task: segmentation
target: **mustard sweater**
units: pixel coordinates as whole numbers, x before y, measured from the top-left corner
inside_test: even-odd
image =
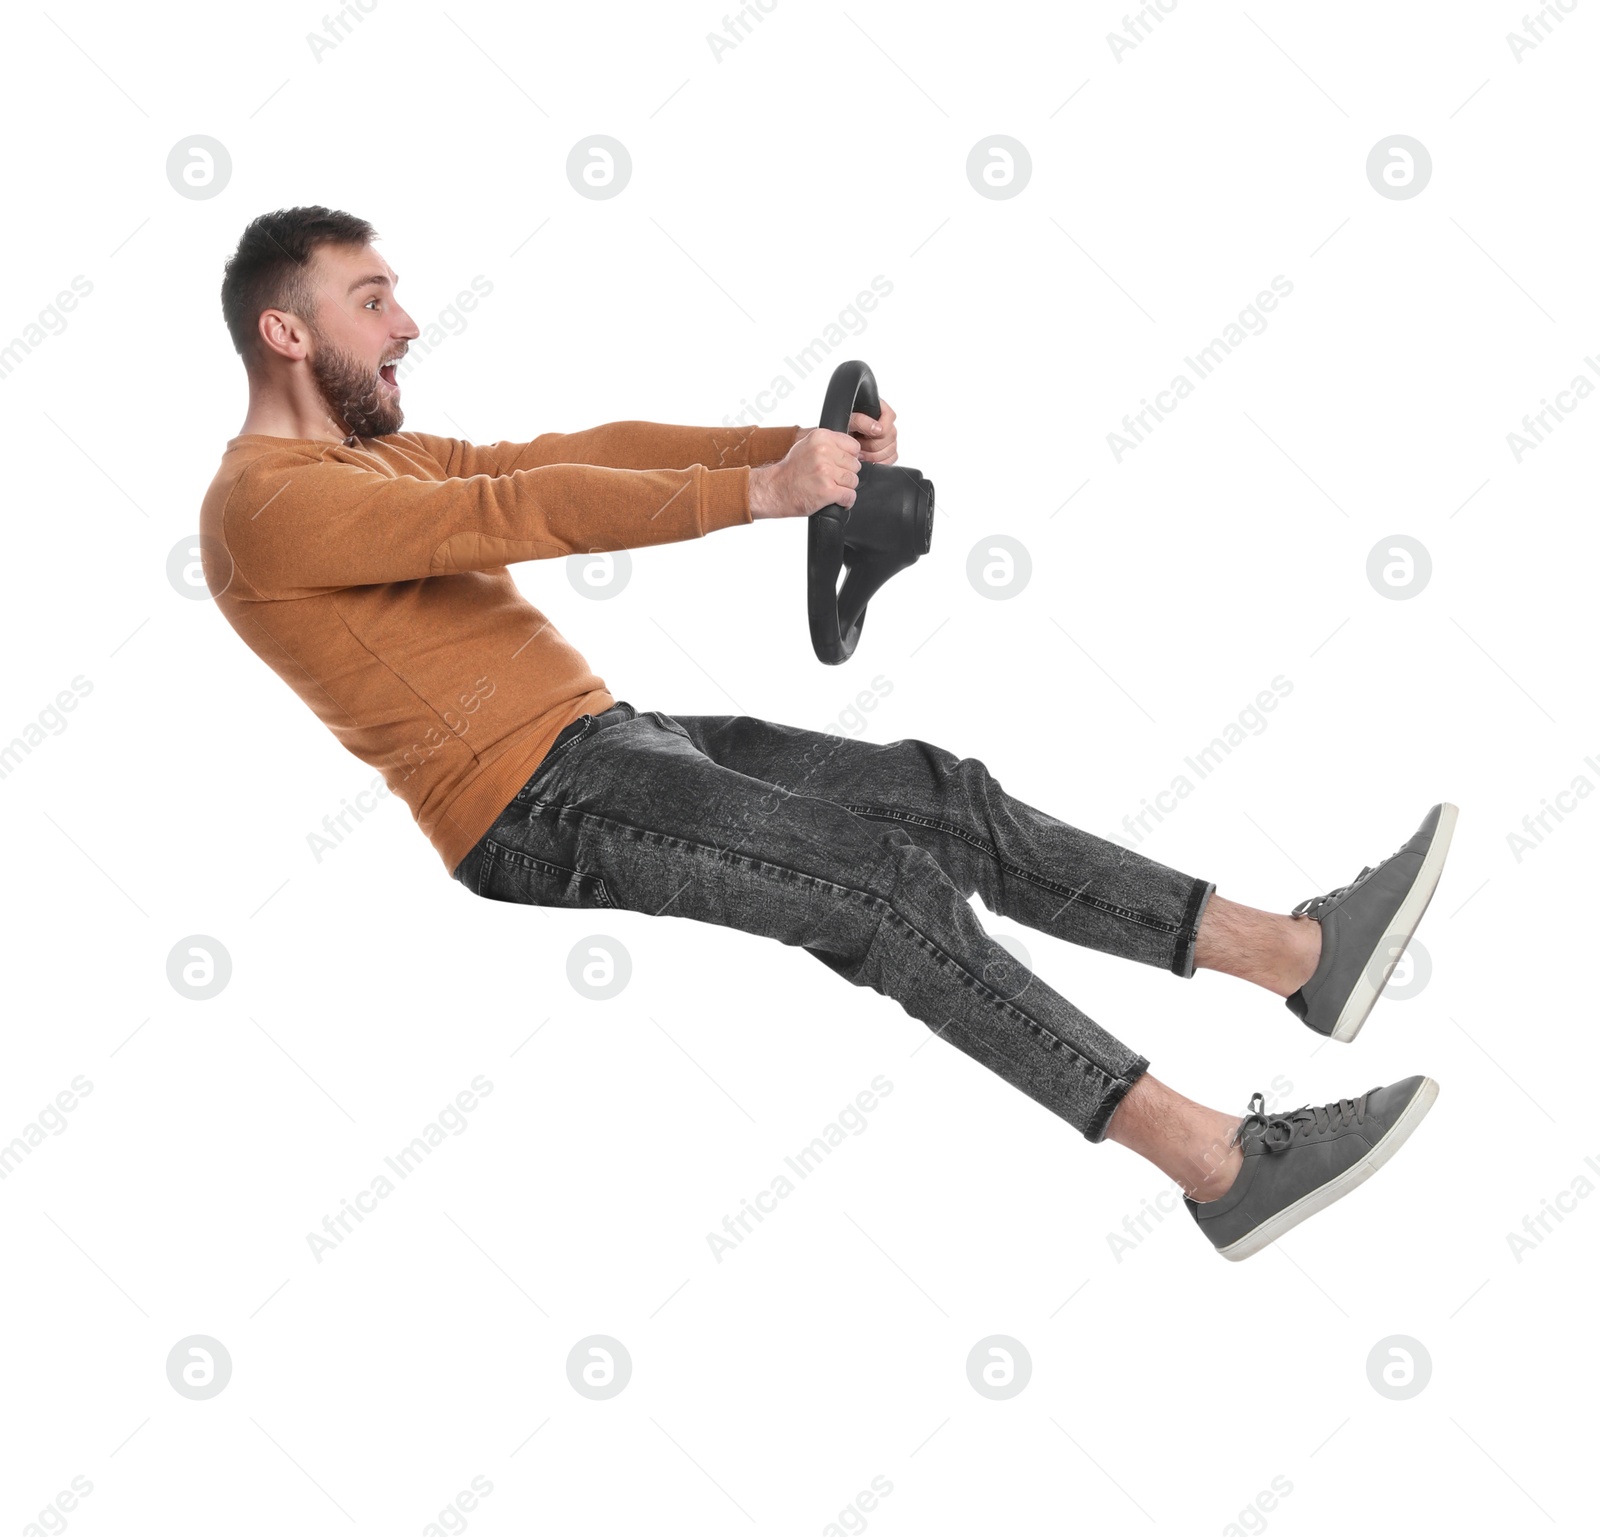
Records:
[[[230,440],[201,506],[200,537],[204,575],[219,610],[248,646],[288,684],[349,751],[381,772],[452,873],[537,766],[564,725],[616,702],[605,683],[510,579],[509,563],[675,542],[750,521],[749,468],[783,458],[800,427],[714,429],[625,420],[578,432],[482,446],[408,430],[351,445],[246,433]]]

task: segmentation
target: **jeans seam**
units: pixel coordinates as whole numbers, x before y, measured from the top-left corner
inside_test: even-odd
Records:
[[[901,821],[934,828],[960,838],[991,858],[1004,870],[1054,894],[1067,896],[1069,901],[1081,901],[1100,912],[1128,920],[1160,933],[1178,935],[1184,930],[1181,923],[1177,925],[1129,910],[1087,893],[1084,889],[1066,887],[1004,859],[990,841],[940,819],[873,805],[844,802],[845,809],[871,819]]]
[[[842,885],[791,866],[688,839],[639,827],[594,813],[535,801],[535,809],[551,809],[557,817],[571,816],[650,841],[674,845],[718,858],[728,858],[748,867],[768,869],[884,909],[881,920],[892,917],[931,952],[966,979],[966,984],[1022,1023],[1024,1027],[1047,1043],[1048,1050],[1061,1050],[1112,1083],[1122,1078],[1118,1071],[1089,1057],[1003,998],[901,914],[888,899],[868,890]]]
[[[594,813],[548,801],[535,800],[526,804],[533,814],[546,813],[558,819],[571,818],[586,821],[636,837],[642,841],[681,848],[719,858],[730,859],[750,867],[773,871],[828,890],[838,895],[862,899],[871,903],[884,903],[885,899],[865,889],[841,885],[826,878],[777,862],[742,853],[737,850],[636,826]]]
[[[1109,1082],[1115,1082],[1121,1075],[1069,1044],[1044,1025],[1016,1007],[1008,1000],[997,994],[931,938],[916,927],[889,903],[885,918],[892,918],[919,942],[931,951],[937,959],[947,964],[963,977],[966,985],[986,996],[1006,1012],[1013,1016],[1044,1043],[1047,1049],[1064,1051]]]

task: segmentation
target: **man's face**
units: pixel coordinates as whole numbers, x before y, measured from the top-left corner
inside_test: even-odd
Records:
[[[310,267],[316,295],[315,317],[309,322],[313,340],[307,359],[315,382],[331,414],[359,439],[397,432],[404,420],[394,366],[420,331],[394,298],[398,277],[371,245],[363,247],[324,246],[315,253]]]

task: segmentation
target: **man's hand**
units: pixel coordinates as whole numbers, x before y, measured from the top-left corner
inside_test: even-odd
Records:
[[[880,399],[881,418],[875,419],[860,411],[851,414],[848,433],[838,433],[819,428],[802,430],[786,457],[777,464],[754,467],[750,475],[750,502],[753,518],[806,516],[829,505],[853,506],[861,462],[889,465],[898,461],[896,415],[887,401]]]
[[[749,479],[749,499],[753,519],[805,516],[830,505],[852,506],[856,495],[861,455],[859,442],[853,435],[820,428],[803,429],[786,455],[780,462],[751,468]]]
[[[897,459],[896,413],[887,401],[880,399],[881,417],[876,419],[857,411],[850,418],[848,429],[862,444],[861,458],[865,463],[894,464]]]

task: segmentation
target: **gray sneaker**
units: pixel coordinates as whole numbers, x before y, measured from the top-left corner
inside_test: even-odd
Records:
[[[1390,1086],[1371,1089],[1355,1100],[1344,1099],[1319,1107],[1306,1106],[1282,1116],[1267,1116],[1261,1094],[1252,1095],[1250,1110],[1232,1139],[1243,1148],[1243,1165],[1231,1188],[1216,1201],[1197,1203],[1185,1196],[1185,1203],[1203,1232],[1225,1259],[1241,1260],[1257,1252],[1308,1217],[1330,1205],[1372,1175],[1411,1134],[1436,1099],[1439,1085],[1433,1080],[1417,1074]]]
[[[1302,902],[1292,910],[1321,924],[1321,953],[1315,973],[1303,987],[1285,1000],[1288,1008],[1310,1028],[1339,1042],[1350,1042],[1359,1032],[1421,919],[1438,884],[1459,811],[1455,805],[1443,802],[1432,807],[1416,832],[1402,848],[1375,867],[1365,867],[1350,884]]]

